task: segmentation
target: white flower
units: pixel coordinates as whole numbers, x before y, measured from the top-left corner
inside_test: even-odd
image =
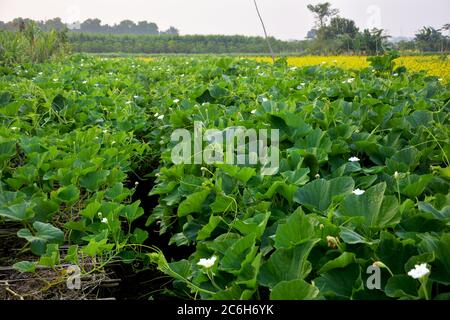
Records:
[[[350,78],[342,82],[342,83],[346,84],[344,83],[351,83],[356,79],[352,78]]]
[[[19,128],[17,127],[11,127],[10,129],[14,131],[19,130]]]
[[[81,83],[86,84],[87,82],[87,80],[85,80]]]
[[[398,73],[394,73],[393,75],[394,77],[398,77]]]
[[[111,145],[114,145],[116,142],[117,141],[112,141]]]
[[[365,191],[360,189],[355,189],[357,190],[354,190],[351,192],[355,195],[359,196],[365,193]]]
[[[394,177],[396,179],[398,179],[400,175],[397,170],[396,172],[395,170]]]
[[[217,257],[216,256],[212,256],[212,257],[208,259],[202,258],[201,258],[197,264],[198,265],[207,268],[211,268],[214,264],[217,259]]]
[[[263,97],[262,100],[263,102],[267,102],[269,100],[265,97]]]
[[[109,75],[113,75],[113,72],[109,72]]]
[[[415,279],[419,279],[425,276],[430,273],[430,271],[427,267],[427,263],[423,263],[419,265],[415,265],[415,268],[409,271],[408,274],[410,276]]]
[[[444,80],[441,78],[439,78],[438,81],[440,81],[440,82]]]
[[[126,102],[124,103],[128,105],[132,103],[132,101],[126,101]]]
[[[59,80],[56,78],[52,80],[55,82],[57,82]]]
[[[102,218],[102,212],[98,212],[98,217],[101,218]]]
[[[347,160],[350,162],[358,162],[361,160],[357,157],[352,157]]]
[[[155,115],[153,116],[158,117],[159,115],[159,113],[155,113]]]
[[[320,174],[316,174],[315,177],[316,179],[320,179]]]
[[[104,129],[102,132],[105,134],[108,133],[108,130]]]
[[[43,73],[44,72],[39,72],[38,75],[42,75]]]
[[[256,109],[255,109],[251,111],[251,114],[255,114],[256,113]]]
[[[134,186],[138,186],[139,184],[139,182],[137,180],[134,184],[136,185]]]
[[[181,101],[178,99],[174,99],[173,102],[175,104]]]
[[[133,99],[138,99],[140,97],[137,95],[132,96],[135,98]]]
[[[100,221],[103,223],[108,224],[108,219],[106,218],[104,218]]]
[[[163,120],[164,116],[165,115],[159,115],[157,118],[157,119],[162,120]]]

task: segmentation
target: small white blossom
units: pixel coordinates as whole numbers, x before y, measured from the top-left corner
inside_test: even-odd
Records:
[[[174,99],[173,102],[175,104],[180,102],[180,100],[178,99]]]
[[[58,80],[56,77],[54,80],[53,78],[53,82],[57,82]]]
[[[136,185],[134,186],[138,186],[139,184],[139,182],[137,180],[134,184]]]
[[[256,113],[256,109],[255,109],[251,111],[251,114],[255,114]]]
[[[87,82],[87,80],[82,81],[83,84],[86,84]]]
[[[357,157],[352,157],[347,160],[350,162],[358,162],[361,160]]]
[[[98,217],[101,218],[102,218],[102,212],[98,212]]]
[[[117,144],[116,143],[116,141],[112,141],[111,145]]]
[[[398,73],[394,73],[393,75],[394,77],[398,77]]]
[[[38,75],[42,75],[43,73],[44,72],[39,72]]]
[[[106,218],[104,218],[100,221],[103,223],[108,224],[108,219]]]
[[[269,100],[267,98],[263,97],[262,100],[263,102],[267,102]]]
[[[17,127],[11,127],[10,129],[14,131],[19,130],[19,128]]]
[[[133,97],[134,99],[138,99],[140,97],[138,95],[134,95]]]
[[[427,267],[426,263],[423,263],[419,265],[415,265],[415,268],[409,271],[408,274],[410,276],[415,279],[419,279],[429,274],[430,272],[430,271]]]
[[[359,196],[365,193],[365,191],[360,189],[355,189],[357,190],[354,190],[351,192],[355,195]]]
[[[214,264],[217,259],[217,257],[216,256],[212,256],[212,257],[208,259],[202,258],[201,258],[197,264],[197,265],[201,266],[205,268],[211,268]]]
[[[157,117],[157,119],[162,120],[163,120],[164,116],[165,115],[161,115]]]
[[[394,176],[395,179],[398,179],[400,175],[398,171],[395,171]]]
[[[132,101],[126,101],[126,102],[124,103],[128,105],[132,103]]]
[[[316,174],[315,177],[316,179],[320,179],[320,174]]]
[[[155,115],[153,116],[158,117],[159,115],[159,113],[155,113]]]

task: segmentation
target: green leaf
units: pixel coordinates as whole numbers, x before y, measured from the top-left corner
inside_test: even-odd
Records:
[[[207,239],[215,229],[222,220],[222,218],[220,217],[215,216],[211,215],[209,219],[209,222],[205,225],[202,228],[198,233],[197,238],[198,241]]]
[[[374,242],[371,242],[366,238],[362,236],[353,230],[345,227],[341,227],[340,236],[345,243],[350,244],[355,244],[362,243],[367,244],[371,244]]]
[[[407,275],[395,275],[388,280],[384,290],[387,296],[394,298],[411,299],[418,299],[417,293],[418,293],[419,282],[411,277]]]
[[[136,228],[131,236],[131,243],[134,244],[142,244],[147,240],[149,235],[148,232],[143,230],[139,228]]]
[[[0,217],[3,217],[10,220],[17,221],[25,221],[29,220],[34,217],[34,212],[30,209],[30,204],[26,202],[22,202],[20,203],[11,205],[5,208],[0,208]]]
[[[225,253],[221,260],[219,269],[233,274],[238,274],[241,269],[243,264],[247,258],[248,255],[254,255],[255,237],[254,233],[240,239],[233,244]]]
[[[198,212],[200,212],[203,204],[209,194],[210,194],[210,190],[204,190],[197,192],[190,195],[183,201],[180,204],[178,208],[178,216],[180,217],[185,216],[191,213]]]
[[[25,273],[31,273],[35,272],[36,268],[36,263],[31,262],[27,261],[22,261],[15,263],[13,266],[14,269],[20,272]]]
[[[389,196],[385,197],[384,194],[386,187],[386,183],[384,182],[374,186],[361,195],[348,195],[342,203],[340,212],[342,216],[353,217],[362,217],[364,226],[370,228],[379,229],[398,224],[401,217],[401,213],[398,207],[397,199],[393,196]]]
[[[106,170],[98,170],[100,171],[96,171],[88,173],[84,176],[80,178],[80,186],[87,189],[89,191],[93,192],[97,191],[100,187],[101,185],[105,183],[110,171]]]
[[[81,215],[87,218],[92,221],[93,221],[94,217],[96,217],[98,213],[101,206],[101,203],[94,201],[86,206],[86,208],[81,211]]]
[[[313,300],[318,296],[319,292],[318,288],[309,284],[303,280],[297,279],[298,280],[283,281],[279,283],[271,289],[270,300]]]
[[[288,218],[285,223],[279,224],[275,236],[275,246],[277,249],[284,248],[289,248],[294,246],[304,241],[311,239],[315,235],[314,226],[310,220],[303,212],[300,207],[290,216]]]
[[[144,210],[140,205],[140,200],[139,200],[130,205],[127,205],[121,210],[120,215],[126,218],[130,224],[140,217],[144,214]]]
[[[56,194],[56,198],[61,201],[70,204],[74,203],[79,197],[80,196],[80,192],[78,188],[77,187],[73,185],[69,185],[69,186],[62,187],[57,190]]]
[[[261,266],[258,280],[261,285],[273,288],[277,284],[282,281],[286,281],[299,279],[303,279],[310,273],[310,264],[307,259],[311,250],[320,240],[318,238],[313,240],[309,240],[288,249],[279,249],[274,252],[267,261]]]
[[[64,233],[59,229],[49,224],[36,221],[33,223],[33,227],[35,230],[34,236],[29,229],[22,229],[17,232],[18,237],[26,239],[27,241],[31,243],[31,249],[34,254],[39,255],[44,254],[46,247],[47,243],[62,244],[64,241]]]
[[[319,288],[320,292],[328,298],[333,299],[350,299],[352,296],[354,287],[356,282],[360,277],[360,269],[359,265],[355,264],[351,264],[343,268],[339,268],[333,269],[327,272],[320,275],[320,277],[314,280],[315,285]]]
[[[346,252],[344,252],[337,258],[333,260],[329,261],[319,269],[318,273],[321,274],[337,268],[344,268],[350,264],[356,262],[356,257],[354,253]]]
[[[237,209],[236,206],[236,201],[231,197],[219,194],[216,197],[215,201],[211,204],[211,208],[213,213],[225,213],[229,211],[234,211]]]
[[[354,180],[350,177],[340,177],[329,180],[321,179],[313,181],[298,189],[294,196],[294,201],[301,204],[315,209],[324,212],[330,205],[332,203],[333,197],[350,193],[354,187]]]

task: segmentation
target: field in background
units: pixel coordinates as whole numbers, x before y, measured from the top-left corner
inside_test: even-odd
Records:
[[[395,60],[397,66],[405,66],[408,70],[417,72],[426,70],[429,75],[438,77],[446,80],[450,80],[450,66],[448,57],[435,55],[433,56],[403,56]],[[347,69],[360,69],[368,67],[369,63],[366,56],[304,56],[300,57],[288,57],[287,60],[290,65],[299,67],[324,64],[335,65]],[[272,61],[270,57],[256,57],[255,59],[259,61],[264,61],[268,62]]]

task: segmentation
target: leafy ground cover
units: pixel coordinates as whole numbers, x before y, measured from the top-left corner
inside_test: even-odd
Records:
[[[372,66],[357,70],[328,65],[293,67],[285,60],[278,60],[274,65],[250,59],[225,58],[156,58],[148,62],[137,59],[109,59],[76,55],[63,61],[3,68],[0,80],[0,225],[3,231],[13,226],[16,241],[24,246],[17,256],[8,256],[18,271],[33,274],[41,267],[56,269],[63,264],[79,265],[82,275],[89,275],[119,261],[137,268],[156,268],[174,281],[153,297],[168,296],[204,299],[449,299],[450,277],[449,121],[448,117],[449,85],[435,77],[392,66],[394,56],[371,59]],[[205,129],[223,129],[235,126],[257,129],[280,129],[280,166],[277,175],[261,176],[258,166],[172,164],[171,132],[182,127],[192,131],[195,120],[201,122]],[[368,289],[368,268],[374,265],[381,270],[379,289]]]

